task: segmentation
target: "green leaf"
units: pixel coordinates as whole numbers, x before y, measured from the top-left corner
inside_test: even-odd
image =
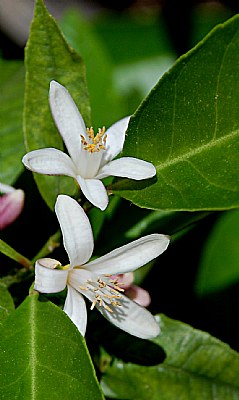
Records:
[[[193,225],[197,222],[211,214],[208,212],[197,212],[193,213],[185,212],[161,211],[151,211],[151,212],[130,228],[125,234],[126,237],[133,240],[141,236],[161,231],[167,234],[172,235],[181,231]]]
[[[178,60],[174,66],[159,82],[132,118],[129,128],[123,156],[129,155],[144,159],[153,163],[157,170],[157,178],[147,181],[136,182],[123,179],[113,185],[113,192],[140,206],[154,209],[175,210],[183,210],[228,209],[239,206],[239,166],[238,162],[239,152],[239,84],[238,75],[239,53],[239,16],[236,16],[227,22],[217,27],[200,43],[192,50]]]
[[[162,315],[160,324],[161,328],[161,334],[154,341],[165,350],[167,356],[164,362],[155,366],[147,367],[137,365],[129,363],[124,364],[121,360],[114,361],[113,365],[107,369],[106,373],[103,377],[102,384],[103,389],[106,395],[112,398],[117,398],[131,400],[170,400],[174,399],[181,400],[200,400],[204,399],[211,400],[237,400],[239,397],[239,384],[238,380],[239,368],[239,354],[234,351],[227,345],[206,333],[196,330],[189,326],[178,321],[172,320]]]
[[[1,374],[0,379],[0,397],[6,399],[43,400],[47,399],[56,400],[63,399],[82,400],[103,399],[84,340],[64,312],[50,302],[40,302],[36,293],[26,299],[18,309],[7,318],[0,331],[1,338],[0,343]]]
[[[7,256],[8,257],[14,260],[25,267],[30,267],[32,262],[15,250],[9,245],[1,239],[0,240],[0,252]]]
[[[0,142],[1,149],[0,156],[0,181],[9,184],[13,184],[22,171],[23,167],[21,159],[24,153],[24,148],[22,126],[23,98],[24,98],[24,70],[22,62],[0,60]]]
[[[14,303],[12,298],[10,294],[7,289],[6,285],[2,282],[0,280],[0,327],[3,322],[14,309]]]
[[[63,142],[53,122],[48,102],[49,85],[51,80],[55,80],[62,84],[67,88],[74,99],[87,125],[90,126],[90,109],[85,77],[85,69],[81,58],[73,49],[69,47],[64,38],[55,21],[49,14],[42,0],[37,0],[35,10],[34,18],[31,25],[30,34],[26,49],[26,88],[24,114],[24,131],[27,149],[29,151],[41,148],[52,147],[63,149]],[[57,195],[61,193],[73,194],[75,187],[73,180],[70,178],[56,177],[49,177],[42,175],[35,174],[35,178],[39,189],[43,197],[49,206],[53,209]]]
[[[201,296],[209,294],[225,288],[235,283],[239,283],[239,248],[238,244],[239,240],[239,210],[223,213],[215,224],[205,245],[203,251],[195,287],[197,294]]]
[[[104,125],[108,126],[124,116],[124,109],[122,99],[119,98],[113,86],[113,66],[108,54],[100,38],[94,33],[92,24],[80,15],[78,11],[74,10],[66,13],[61,21],[61,27],[68,41],[79,53],[83,57],[86,67],[86,73],[91,102],[92,118],[92,124],[97,128]]]

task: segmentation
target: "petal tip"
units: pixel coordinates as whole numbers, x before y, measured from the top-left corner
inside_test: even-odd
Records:
[[[57,82],[58,81],[53,80],[51,81],[50,82],[50,90],[51,90],[60,86],[63,86],[61,85]]]

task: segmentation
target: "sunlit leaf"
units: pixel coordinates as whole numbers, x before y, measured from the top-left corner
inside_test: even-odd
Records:
[[[234,351],[227,345],[206,333],[196,330],[189,326],[180,322],[172,320],[162,315],[161,320],[162,333],[154,341],[163,348],[167,356],[164,362],[155,366],[147,367],[115,360],[112,366],[107,369],[102,381],[102,386],[106,395],[111,398],[115,398],[131,400],[170,400],[174,399],[181,400],[200,400],[204,399],[211,400],[237,400],[239,396],[239,384],[238,380],[239,368],[239,354]]]
[[[0,181],[10,184],[13,184],[18,176],[23,170],[21,159],[24,153],[24,148],[22,126],[22,118],[24,94],[24,72],[23,63],[19,61],[10,61],[0,60],[0,149]]]
[[[12,298],[6,286],[3,282],[0,281],[0,326],[3,322],[8,316],[14,309],[14,303]]]
[[[31,25],[30,34],[26,50],[26,90],[24,114],[24,132],[26,141],[27,151],[48,147],[52,147],[63,149],[63,145],[62,140],[53,122],[48,102],[49,85],[51,80],[55,80],[64,85],[69,91],[79,108],[88,126],[90,125],[90,110],[85,78],[85,69],[81,58],[73,49],[69,47],[64,38],[55,21],[49,14],[44,5],[42,0],[37,0],[35,10],[34,18]],[[72,194],[75,188],[73,181],[69,178],[57,177],[50,177],[35,174],[35,178],[38,186],[43,197],[49,206],[53,209],[57,195],[62,192]]]
[[[239,82],[238,78],[239,50],[239,17],[236,16],[227,22],[215,28],[203,41],[187,54],[179,59],[174,66],[159,82],[138,110],[130,123],[123,156],[131,155],[153,162],[157,170],[157,178],[147,182],[137,182],[124,179],[117,182],[112,186],[115,193],[128,199],[137,205],[153,209],[176,210],[186,210],[227,209],[239,206],[239,166],[238,162],[239,152]]]

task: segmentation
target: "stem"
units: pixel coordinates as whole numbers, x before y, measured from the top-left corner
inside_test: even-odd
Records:
[[[0,252],[12,259],[23,266],[26,270],[30,270],[32,268],[32,264],[31,261],[15,250],[9,245],[7,243],[0,239]]]
[[[37,254],[32,260],[32,264],[34,264],[36,260],[37,260],[46,256],[53,252],[54,250],[60,246],[60,241],[61,233],[59,229],[56,233],[51,236],[40,250]]]

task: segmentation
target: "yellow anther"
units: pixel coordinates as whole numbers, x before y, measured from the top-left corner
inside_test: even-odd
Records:
[[[110,307],[105,304],[104,303],[104,308],[108,311],[112,313],[113,313],[113,311]]]
[[[111,300],[112,299],[112,295],[109,295],[104,293],[104,297],[110,299]]]
[[[82,291],[88,290],[88,288],[84,286],[79,286],[80,290],[84,290]]]
[[[101,297],[98,293],[95,297],[96,301],[99,303],[99,307],[100,305],[101,307],[103,302]]]
[[[116,291],[124,292],[125,290],[117,285],[114,285],[114,289],[116,289]]]
[[[93,140],[94,138],[94,132],[93,127],[88,128],[86,129],[88,137]]]
[[[111,295],[111,298],[114,299],[114,298],[119,299],[123,297],[120,295]]]
[[[117,306],[121,306],[121,303],[117,301],[112,301],[111,304],[116,307]]]
[[[90,306],[90,310],[93,310],[97,302],[95,299],[92,303],[91,308]]]
[[[99,283],[99,288],[103,288],[106,287],[106,283],[99,278],[98,278],[97,282]]]
[[[84,146],[84,149],[88,151],[89,153],[93,153],[98,152],[102,150],[105,150],[105,146],[106,140],[107,135],[105,135],[105,127],[101,128],[99,128],[98,132],[95,137],[93,128],[86,128],[86,132],[88,139],[81,135],[81,140]]]

